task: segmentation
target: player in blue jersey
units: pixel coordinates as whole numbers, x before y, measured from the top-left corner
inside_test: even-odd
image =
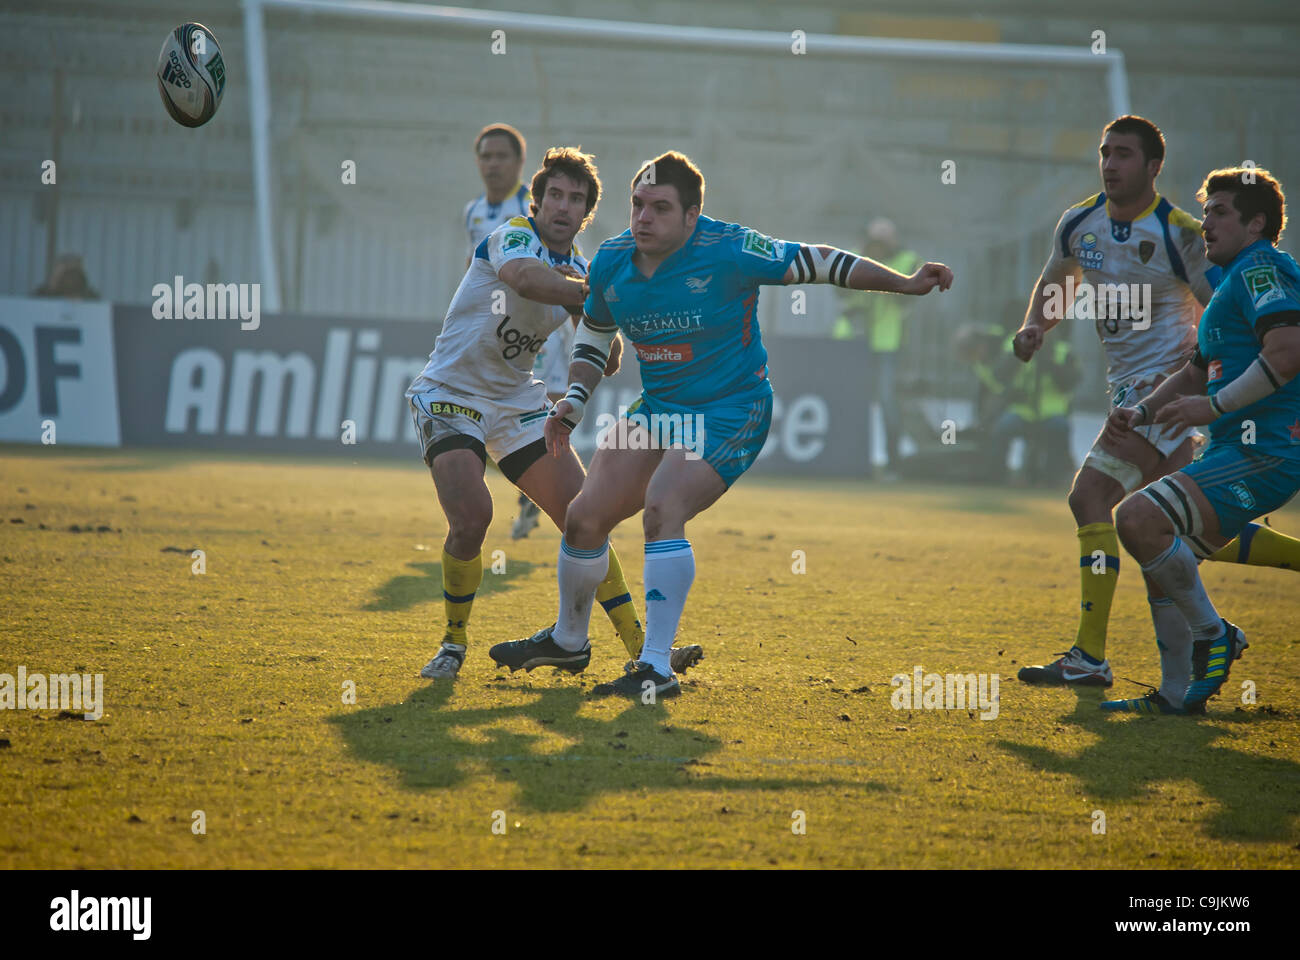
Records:
[[[951,286],[952,272],[942,264],[928,262],[907,277],[863,257],[827,246],[778,241],[743,226],[701,216],[705,178],[686,156],[671,151],[646,164],[632,181],[630,230],[602,244],[593,260],[583,320],[575,335],[568,393],[552,410],[544,429],[552,455],[561,456],[603,369],[610,343],[621,329],[637,353],[644,394],[602,438],[582,490],[569,507],[558,563],[559,613],[556,623],[525,640],[499,644],[490,654],[502,664],[542,649],[549,656],[590,650],[587,632],[594,590],[606,570],[609,534],[618,523],[644,509],[646,617],[647,636],[640,657],[629,664],[620,680],[596,687],[597,693],[674,695],[680,689],[668,656],[695,572],[694,554],[685,536],[685,523],[715,502],[753,463],[765,443],[771,418],[773,394],[757,320],[757,298],[760,285],[819,282],[854,289],[921,295]]]
[[[1163,657],[1161,662],[1184,663],[1189,682],[1171,685],[1167,676],[1158,690],[1139,700],[1107,701],[1102,708],[1149,713],[1199,713],[1227,679],[1232,659],[1245,644],[1242,632],[1218,614],[1199,576],[1196,563],[1242,532],[1253,519],[1281,508],[1300,490],[1300,268],[1294,259],[1274,247],[1285,226],[1285,199],[1279,181],[1261,168],[1229,168],[1208,174],[1197,197],[1205,204],[1203,227],[1208,258],[1225,272],[1200,320],[1196,352],[1190,361],[1137,406],[1113,411],[1105,427],[1115,439],[1146,423],[1163,424],[1172,431],[1209,424],[1210,442],[1198,458],[1181,470],[1147,485],[1120,506],[1116,520],[1121,541],[1151,579],[1177,606],[1191,627],[1186,655]]]

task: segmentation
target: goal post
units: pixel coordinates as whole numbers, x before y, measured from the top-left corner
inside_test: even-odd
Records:
[[[273,313],[281,309],[281,273],[275,245],[275,199],[272,185],[271,96],[266,31],[266,12],[273,11],[313,18],[364,19],[425,26],[448,31],[507,31],[519,36],[566,41],[660,43],[679,49],[726,52],[789,53],[793,43],[803,43],[805,55],[865,61],[901,60],[922,62],[1054,67],[1103,72],[1111,117],[1129,113],[1128,80],[1122,51],[1110,49],[1097,53],[1086,47],[1001,43],[936,41],[708,27],[692,27],[481,10],[379,0],[242,0],[246,40],[250,130],[257,241],[264,308]]]

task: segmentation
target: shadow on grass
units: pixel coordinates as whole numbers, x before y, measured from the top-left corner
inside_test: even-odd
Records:
[[[441,562],[410,562],[406,566],[419,574],[397,575],[375,590],[376,598],[361,608],[366,611],[400,611],[419,604],[443,599]],[[485,569],[482,581],[475,595],[475,599],[510,590],[517,585],[513,582],[525,579],[538,564],[512,559],[503,574],[494,574]]]
[[[643,705],[638,701],[615,701],[620,708],[610,719],[579,715],[589,696],[575,688],[537,688],[526,704],[456,710],[452,685],[436,684],[416,690],[405,702],[332,716],[350,749],[362,760],[385,765],[401,773],[403,786],[413,790],[448,789],[484,773],[519,784],[521,802],[533,811],[577,811],[602,794],[661,789],[744,790],[802,789],[841,786],[883,790],[882,785],[819,779],[726,777],[702,773],[723,742],[696,729],[671,726],[664,704]]]
[[[1041,771],[1067,774],[1078,779],[1090,797],[1099,801],[1141,799],[1148,796],[1155,802],[1154,788],[1163,781],[1192,781],[1219,805],[1218,811],[1200,821],[1207,835],[1215,839],[1252,842],[1293,842],[1296,838],[1296,819],[1300,814],[1300,763],[1249,754],[1216,742],[1230,733],[1200,717],[1120,717],[1107,715],[1098,709],[1096,698],[1079,697],[1073,713],[1060,718],[1099,736],[1100,740],[1073,757],[1039,746],[1002,741],[997,745]],[[1216,701],[1209,704],[1213,721],[1255,720],[1264,718],[1252,713],[1215,715]]]

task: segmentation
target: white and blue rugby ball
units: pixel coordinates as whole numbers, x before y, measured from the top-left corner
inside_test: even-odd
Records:
[[[199,23],[188,22],[179,26],[167,36],[160,51],[157,68],[158,87],[167,111],[175,121],[186,127],[198,127],[209,121],[215,114],[221,102],[226,79],[224,64],[218,43],[211,30]]]

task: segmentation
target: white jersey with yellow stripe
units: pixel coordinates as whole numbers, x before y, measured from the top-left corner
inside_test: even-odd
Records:
[[[1075,288],[1076,317],[1094,320],[1106,353],[1108,382],[1111,386],[1176,370],[1193,354],[1196,344],[1196,330],[1202,308],[1212,294],[1216,269],[1207,260],[1199,221],[1157,194],[1151,205],[1131,221],[1113,220],[1105,194],[1101,192],[1066,210],[1054,231],[1052,253],[1042,273],[1042,282],[1069,286],[1066,278],[1082,276],[1084,282]]]
[[[511,194],[500,204],[489,204],[485,193],[467,204],[463,216],[467,239],[467,256],[472,257],[475,249],[493,231],[511,219],[517,217],[528,217],[530,213],[530,192],[528,187],[520,183]]]
[[[542,242],[530,217],[515,217],[491,233],[475,249],[471,263],[452,300],[429,361],[408,390],[408,396],[427,391],[432,384],[441,384],[463,395],[498,399],[511,397],[536,382],[532,373],[535,360],[547,338],[562,324],[570,321],[566,309],[525,299],[499,279],[498,272],[508,261],[533,258],[548,266],[567,264],[585,277],[589,264],[574,245],[566,254],[555,253]]]

